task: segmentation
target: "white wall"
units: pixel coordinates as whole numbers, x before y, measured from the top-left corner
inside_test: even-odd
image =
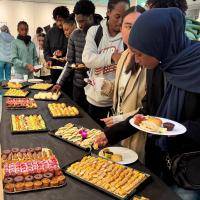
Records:
[[[5,22],[6,22],[12,34],[15,36],[17,35],[17,23],[22,20],[25,20],[29,24],[30,32],[29,34],[32,36],[35,34],[35,29],[39,26],[43,27],[49,24],[52,25],[54,21],[53,22],[52,13],[53,9],[58,6],[61,6],[61,4],[36,3],[30,2],[14,1],[10,1],[6,0],[7,1],[0,1],[0,25],[1,25]],[[106,8],[104,7],[97,7],[96,9],[96,13],[98,13],[105,17],[106,14]],[[74,11],[73,10],[73,5],[64,5],[69,8],[70,12]]]

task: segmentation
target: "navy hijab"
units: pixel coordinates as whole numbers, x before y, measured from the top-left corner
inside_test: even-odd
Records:
[[[185,35],[185,17],[179,9],[175,8],[158,8],[146,12],[140,16],[132,28],[129,39],[129,45],[145,54],[155,57],[161,62],[158,67],[164,72],[166,83],[165,93],[158,111],[157,115],[179,121],[181,120],[182,109],[184,102],[186,92],[200,93],[200,42],[195,43],[191,42]]]

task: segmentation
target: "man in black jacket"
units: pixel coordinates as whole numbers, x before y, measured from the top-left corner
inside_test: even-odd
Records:
[[[55,8],[53,12],[53,17],[56,22],[54,25],[48,32],[45,39],[44,56],[46,61],[49,67],[50,66],[55,65],[64,66],[64,63],[60,62],[51,58],[54,56],[58,57],[62,57],[66,56],[67,50],[67,45],[68,41],[64,34],[63,27],[64,20],[68,18],[69,14],[69,11],[67,7],[61,6],[56,8]],[[52,70],[51,71],[51,75],[52,83],[56,83],[57,80],[61,72],[60,70],[54,70],[56,69]]]
[[[74,72],[73,83],[73,99],[75,102],[86,110],[87,110],[87,103],[85,95],[84,88],[86,84],[83,79],[87,77],[87,70],[84,66],[82,60],[82,54],[85,44],[85,38],[88,30],[93,24],[94,26],[94,20],[95,8],[94,4],[90,1],[89,0],[83,1],[79,0],[76,4],[74,8],[75,19],[76,19],[79,28],[74,31],[69,39],[68,43],[67,62],[64,69],[57,82],[57,85],[54,86],[53,91],[57,91],[61,89],[61,88],[70,76],[71,73]],[[72,69],[72,66],[74,66],[74,69]]]

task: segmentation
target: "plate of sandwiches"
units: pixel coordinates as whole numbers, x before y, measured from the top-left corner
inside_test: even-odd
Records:
[[[174,136],[183,134],[187,131],[186,127],[179,123],[175,121],[169,119],[158,117],[150,116],[146,116],[139,114],[137,115],[136,115],[132,118],[129,121],[132,126],[144,132],[156,135]]]
[[[137,161],[138,160],[138,156],[136,152],[130,149],[122,147],[108,147],[103,149],[99,152],[99,156],[107,159],[117,163],[120,164],[125,165],[133,163]]]

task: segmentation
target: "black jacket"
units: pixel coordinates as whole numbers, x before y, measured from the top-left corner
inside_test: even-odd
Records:
[[[81,88],[85,87],[86,84],[83,79],[87,77],[87,71],[86,69],[76,70],[72,70],[70,66],[72,65],[70,64],[82,64],[82,53],[85,45],[85,41],[86,33],[85,33],[79,29],[78,29],[74,31],[69,39],[68,43],[67,60],[67,64],[64,69],[64,70],[59,78],[57,82],[58,84],[63,85],[65,81],[67,81],[72,73],[74,73],[73,81],[73,85]]]
[[[179,136],[173,137],[168,137],[169,152],[171,155],[175,155],[179,153],[188,152],[196,150],[200,150],[200,94],[198,94],[187,92],[186,95],[182,112],[182,117],[180,123],[184,124],[187,129],[187,133]],[[143,108],[138,112],[147,115],[156,115],[157,110],[161,102],[164,91],[164,80],[162,72],[158,68],[153,71],[147,71],[147,92],[145,97],[143,100]],[[161,163],[158,161],[162,162],[162,152],[160,148],[157,144],[157,141],[161,138],[158,136],[154,136],[149,134],[147,140],[145,149],[146,153],[146,157],[145,161],[148,168],[155,172],[153,173],[159,174]],[[138,131],[129,124],[130,116],[127,120],[117,124],[110,128],[105,130],[106,135],[110,144],[114,144],[132,135]]]
[[[64,34],[63,29],[59,29],[57,26],[53,26],[48,32],[45,38],[44,52],[44,56],[46,61],[51,61],[50,57],[52,57],[54,52],[57,50],[61,50],[63,53],[62,57],[66,56],[67,50],[67,48],[68,40]]]

